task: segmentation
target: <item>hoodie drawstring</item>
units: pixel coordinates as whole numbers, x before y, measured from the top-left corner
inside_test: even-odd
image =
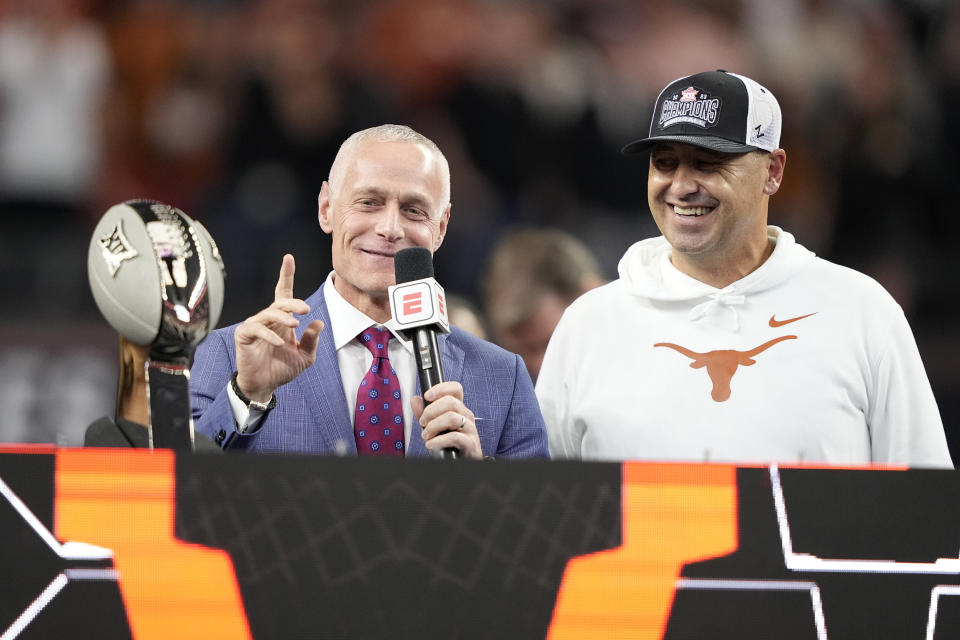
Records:
[[[727,329],[734,331],[739,331],[739,315],[735,307],[743,304],[745,300],[744,295],[719,291],[709,295],[707,301],[693,307],[688,314],[688,321],[694,322],[706,316],[718,316],[721,310],[728,311],[724,323]]]

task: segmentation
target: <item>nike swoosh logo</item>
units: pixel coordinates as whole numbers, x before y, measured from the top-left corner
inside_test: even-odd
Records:
[[[771,316],[769,322],[769,326],[774,328],[783,326],[784,325],[801,320],[816,314],[817,312],[812,313],[780,321],[775,319],[775,314]]]

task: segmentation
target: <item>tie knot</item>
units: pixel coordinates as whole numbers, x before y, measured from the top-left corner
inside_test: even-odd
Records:
[[[372,353],[375,358],[388,358],[388,343],[392,335],[388,330],[372,326],[361,333],[360,338],[362,344]]]

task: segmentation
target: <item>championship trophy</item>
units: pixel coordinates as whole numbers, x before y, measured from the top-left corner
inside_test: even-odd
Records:
[[[193,452],[196,444],[189,395],[189,365],[195,348],[216,325],[222,308],[225,272],[217,246],[205,228],[176,207],[150,200],[131,200],[111,207],[96,225],[88,252],[88,273],[93,296],[104,317],[121,336],[121,365],[116,421],[104,418],[89,426],[84,443],[102,446],[140,446]]]

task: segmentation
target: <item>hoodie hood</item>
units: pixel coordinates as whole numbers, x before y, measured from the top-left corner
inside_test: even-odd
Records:
[[[620,278],[629,294],[659,301],[672,302],[690,301],[694,305],[687,319],[693,321],[709,316],[725,315],[728,319],[724,323],[734,330],[738,329],[738,316],[735,307],[743,303],[746,295],[763,291],[779,283],[813,260],[816,255],[797,243],[791,234],[773,225],[767,227],[768,235],[775,244],[774,251],[762,265],[743,278],[721,289],[708,285],[680,272],[670,261],[671,247],[663,236],[638,241],[629,248],[617,266]],[[720,313],[725,308],[729,313]]]

